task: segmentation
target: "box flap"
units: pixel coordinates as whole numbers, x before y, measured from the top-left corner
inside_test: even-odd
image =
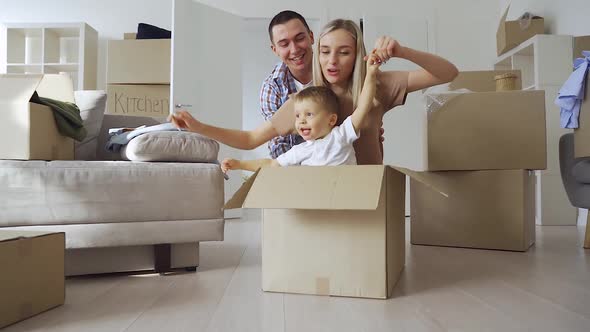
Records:
[[[57,232],[43,231],[32,231],[12,230],[0,230],[0,242],[9,241],[14,240],[20,238],[31,238],[36,237],[43,236],[56,233]]]
[[[315,209],[328,210],[373,210],[377,208],[381,191],[385,167],[391,166],[375,165],[363,165],[359,166],[338,166],[310,167],[302,166],[267,168],[260,169],[251,176],[236,192],[228,202],[224,205],[224,209],[247,208]],[[408,176],[440,194],[448,198],[448,194],[444,190],[434,185],[428,176],[428,172],[419,172],[400,167],[391,167]]]
[[[258,175],[249,192],[242,207],[251,208],[270,208],[340,210],[373,210],[377,208],[384,178],[384,165],[364,165],[362,166],[341,166],[309,167],[304,166],[263,168]]]
[[[510,7],[510,3],[506,8],[500,20],[498,25],[497,32],[500,31],[502,24],[506,21],[507,15]]]
[[[31,97],[37,88],[43,76],[43,75],[4,74],[3,74],[0,77],[0,103],[28,103]]]
[[[258,169],[254,174],[249,177],[228,201],[224,206],[224,209],[232,209],[241,208],[257,176],[261,169]]]
[[[43,77],[37,88],[37,91],[40,97],[44,97],[66,102],[75,103],[74,94],[73,84],[71,79],[68,75],[56,74],[47,74],[43,76]]]
[[[390,166],[394,169],[410,177],[410,178],[419,182],[432,190],[445,197],[449,197],[449,196],[446,190],[440,186],[435,184],[427,171],[415,171],[402,167]]]

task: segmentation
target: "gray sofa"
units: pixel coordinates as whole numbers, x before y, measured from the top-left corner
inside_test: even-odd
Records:
[[[562,180],[568,197],[574,207],[590,209],[590,158],[574,158],[574,137],[573,133],[569,133],[562,136],[559,143],[560,167]],[[590,228],[587,223],[585,235],[584,248],[590,249]]]
[[[66,275],[76,275],[136,271],[150,271],[165,272],[177,269],[195,270],[199,263],[199,242],[223,240],[224,230],[223,204],[224,196],[223,175],[217,164],[122,161],[119,155],[107,153],[103,147],[108,137],[108,129],[114,127],[135,127],[139,125],[158,123],[150,118],[105,115],[95,142],[86,146],[96,150],[96,160],[46,161],[30,161],[0,160],[0,229],[12,229],[66,232]]]

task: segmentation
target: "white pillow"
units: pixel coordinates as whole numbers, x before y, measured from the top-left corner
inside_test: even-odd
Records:
[[[75,142],[75,160],[95,160],[96,158],[97,139],[103,121],[107,96],[104,90],[85,90],[74,92],[75,101],[80,110],[80,115],[83,121],[84,126],[87,131],[87,137],[81,142]]]
[[[147,133],[134,138],[125,146],[121,150],[121,155],[124,160],[139,161],[189,162],[194,162],[209,163],[217,161],[219,149],[219,144],[215,141],[195,133],[182,131],[162,131]]]

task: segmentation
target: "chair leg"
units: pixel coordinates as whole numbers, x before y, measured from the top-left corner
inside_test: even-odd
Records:
[[[589,214],[587,218],[586,228],[585,231],[585,235],[584,248],[589,249],[590,249],[590,211]]]

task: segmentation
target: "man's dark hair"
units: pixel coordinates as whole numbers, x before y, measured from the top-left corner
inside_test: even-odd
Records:
[[[289,10],[285,10],[275,15],[270,22],[268,27],[268,31],[271,43],[273,43],[273,35],[272,30],[274,26],[285,23],[293,19],[297,19],[300,20],[308,31],[309,32],[311,31],[306,21],[303,16],[296,12]]]

